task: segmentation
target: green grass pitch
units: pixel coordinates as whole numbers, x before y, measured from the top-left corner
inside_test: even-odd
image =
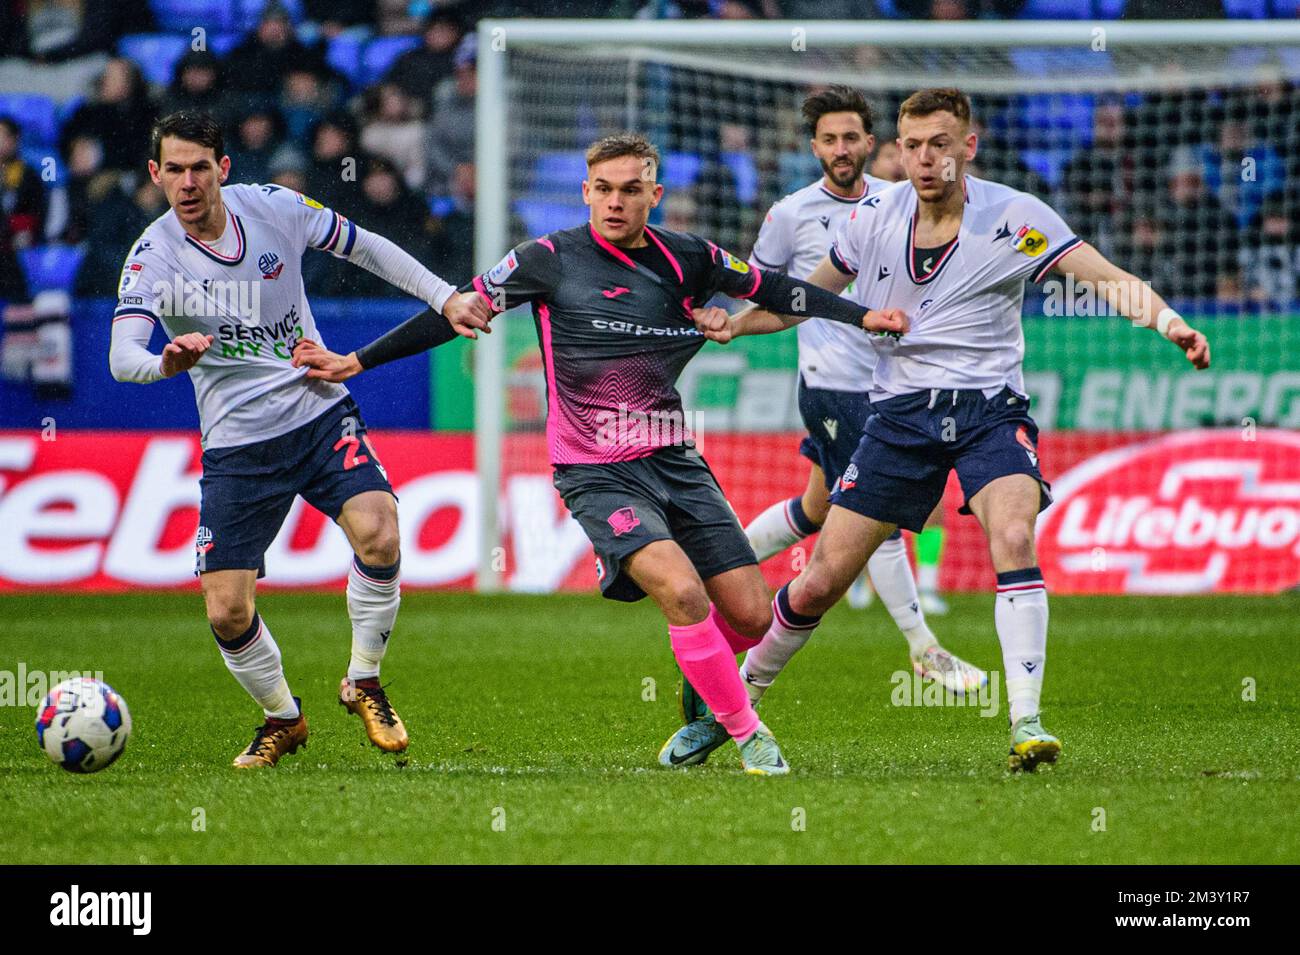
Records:
[[[1296,666],[1300,598],[1053,598],[1044,712],[1046,726],[1063,739],[1062,763],[1029,777],[1007,773],[1005,702],[991,718],[974,708],[895,706],[893,674],[908,667],[903,642],[879,605],[862,612],[837,607],[761,708],[795,771],[785,779],[748,778],[730,744],[694,771],[662,771],[654,757],[677,724],[676,677],[662,621],[650,604],[618,605],[590,596],[407,595],[383,673],[414,740],[403,761],[365,745],[361,725],[334,702],[350,644],[342,595],[265,594],[258,604],[284,653],[288,677],[310,720],[311,744],[273,771],[239,774],[228,767],[261,716],[227,673],[206,628],[198,595],[5,597],[0,670],[98,670],[125,696],[134,718],[134,736],[120,762],[102,773],[80,778],[53,767],[36,746],[31,707],[0,706],[0,826],[10,861],[66,863],[700,862],[1051,863],[1300,863],[1300,672]],[[986,667],[1001,669],[990,595],[956,597],[952,615],[932,621],[949,648]],[[1248,677],[1256,699],[1242,699]]]

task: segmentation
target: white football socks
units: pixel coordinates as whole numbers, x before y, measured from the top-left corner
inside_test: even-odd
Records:
[[[745,533],[760,562],[779,553],[818,530],[817,526],[808,519],[802,508],[801,498],[797,497],[775,503],[767,508],[745,528]]]
[[[773,602],[773,623],[758,646],[748,651],[740,671],[752,704],[756,704],[790,660],[811,637],[821,618],[796,614],[790,609],[786,585],[778,592]]]
[[[995,624],[1003,655],[1006,687],[1012,724],[1022,717],[1036,715],[1039,711],[1045,656],[1048,621],[1048,606],[1047,593],[1038,567],[998,574],[998,592],[995,607]]]
[[[284,676],[280,649],[259,614],[255,613],[249,631],[234,640],[226,641],[216,637],[227,668],[240,684],[262,708],[267,717],[294,719],[300,714]]]
[[[380,667],[400,605],[400,561],[389,567],[369,567],[355,557],[349,571],[346,594],[353,635],[348,677],[353,681],[379,677]]]
[[[907,641],[910,655],[916,656],[929,647],[938,644],[938,640],[929,628],[920,609],[917,589],[904,541],[900,537],[883,541],[867,562],[867,570],[877,593]]]

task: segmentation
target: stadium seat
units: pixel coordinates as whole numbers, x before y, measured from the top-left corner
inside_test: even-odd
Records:
[[[1300,82],[1300,47],[1282,47],[1278,51],[1283,70],[1287,78],[1294,82]]]
[[[352,86],[357,87],[364,85],[365,79],[362,61],[365,44],[365,40],[345,33],[334,37],[329,40],[326,52],[327,63],[345,77]]]
[[[456,199],[452,196],[436,195],[429,198],[429,211],[432,216],[439,219],[443,218],[455,211],[456,205]]]
[[[165,86],[170,84],[176,63],[188,51],[190,44],[189,35],[152,34],[132,34],[121,37],[118,44],[118,54],[135,62],[148,82]]]
[[[737,196],[742,203],[751,204],[757,199],[759,188],[759,173],[751,154],[744,152],[727,152],[722,155],[722,160],[735,177]]]
[[[222,33],[213,35],[208,38],[208,49],[219,58],[224,58],[244,40],[243,35],[238,33]]]
[[[547,233],[580,225],[587,220],[587,212],[576,192],[573,202],[561,202],[539,199],[518,199],[513,204],[514,212],[524,224],[527,232],[530,236],[539,236]]]
[[[57,142],[58,136],[57,108],[53,100],[48,97],[36,94],[14,93],[0,93],[0,116],[10,117],[21,126],[23,146],[52,146]]]
[[[1064,167],[1075,153],[1069,146],[1040,149],[1025,149],[1020,152],[1020,158],[1028,168],[1043,178],[1052,189],[1060,188],[1064,174]]]
[[[1270,12],[1272,17],[1280,19],[1293,19],[1300,16],[1300,0],[1270,0]]]
[[[56,159],[55,171],[59,171],[58,158],[50,147],[24,145],[20,147],[19,154],[22,160],[36,171],[39,176],[45,167],[45,160],[52,157]],[[53,181],[45,181],[46,188],[53,188],[57,183]]]
[[[419,46],[422,39],[412,36],[376,38],[366,45],[362,58],[363,78],[362,83],[367,84],[373,83],[383,78],[397,59],[406,52]]]
[[[1226,16],[1230,19],[1265,19],[1268,15],[1268,0],[1222,0]]]
[[[1020,19],[1047,20],[1074,20],[1090,18],[1094,15],[1091,0],[1028,0],[1020,14]]]
[[[1078,76],[1104,76],[1112,73],[1113,65],[1109,51],[1074,47],[1025,47],[1009,50],[1009,57],[1017,72],[1025,75],[1039,77],[1057,77],[1064,74]]]
[[[663,155],[663,168],[660,173],[660,180],[668,190],[686,188],[694,184],[698,176],[702,160],[697,154],[685,152],[668,152]]]
[[[24,250],[19,253],[20,262],[28,281],[29,290],[32,295],[49,290],[62,290],[72,293],[76,275],[86,252],[78,248],[64,245],[50,245]]]
[[[1127,0],[1095,0],[1095,4],[1096,16],[1101,19],[1112,20],[1117,20],[1122,17],[1125,9]]]
[[[532,174],[531,193],[538,196],[553,197],[567,197],[574,194],[586,176],[585,153],[576,150],[543,153],[536,157]]]
[[[232,25],[230,4],[225,0],[150,0],[159,29],[180,32],[187,34],[195,27],[202,27],[209,31],[229,29]]]

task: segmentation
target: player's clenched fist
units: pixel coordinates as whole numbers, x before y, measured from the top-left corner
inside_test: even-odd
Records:
[[[294,348],[291,363],[295,368],[308,367],[307,377],[337,383],[343,382],[360,373],[363,369],[354,352],[346,356],[340,355],[324,348],[312,340],[302,339]]]
[[[1172,342],[1183,349],[1189,361],[1199,370],[1204,370],[1210,366],[1210,350],[1206,336],[1181,321],[1169,329],[1167,336]]]
[[[694,308],[692,313],[697,329],[709,340],[725,344],[732,339],[732,326],[730,314],[724,308],[716,307]]]
[[[491,333],[489,322],[493,315],[493,310],[485,299],[476,292],[466,292],[452,295],[443,305],[442,313],[459,335],[473,339],[477,339],[477,331],[482,330],[486,335]]]
[[[164,346],[160,368],[164,377],[170,378],[193,367],[214,341],[213,335],[194,332],[178,336],[171,342]]]
[[[863,328],[870,332],[882,333],[905,334],[909,329],[909,324],[906,314],[900,309],[889,308],[881,310],[868,310],[863,317]]]

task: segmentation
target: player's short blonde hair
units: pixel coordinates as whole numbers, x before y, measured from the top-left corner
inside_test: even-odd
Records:
[[[922,117],[943,111],[949,112],[961,122],[963,126],[969,126],[971,119],[971,102],[966,94],[955,88],[931,88],[919,90],[910,95],[900,106],[898,115],[899,125],[904,117]]]
[[[645,136],[637,133],[624,132],[603,137],[590,145],[586,152],[586,163],[588,168],[606,161],[630,156],[642,159],[647,180],[653,182],[657,180],[657,171],[661,163],[659,151]]]

